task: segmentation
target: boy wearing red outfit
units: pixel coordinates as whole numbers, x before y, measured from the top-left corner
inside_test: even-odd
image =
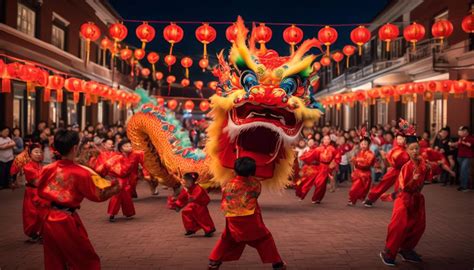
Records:
[[[352,185],[349,194],[349,198],[348,205],[352,206],[356,204],[357,200],[364,200],[370,188],[372,180],[371,175],[371,168],[375,162],[375,156],[373,152],[369,148],[371,141],[369,137],[363,137],[360,143],[360,150],[356,156],[352,160],[355,169],[352,175]]]
[[[407,163],[402,166],[400,173],[397,179],[399,183],[398,191],[394,193],[395,198],[391,221],[388,227],[385,250],[379,253],[384,264],[391,266],[395,266],[395,260],[398,253],[403,260],[417,263],[422,261],[420,256],[414,250],[424,232],[426,224],[425,211],[425,204],[424,197],[421,193],[424,183],[429,178],[429,166],[421,156],[417,136],[407,136],[407,149],[410,159]]]
[[[273,269],[287,269],[279,254],[272,236],[270,232],[266,227],[263,221],[260,208],[257,201],[261,191],[261,184],[258,180],[253,178],[256,168],[255,160],[248,157],[242,157],[235,161],[234,169],[237,175],[234,179],[230,180],[222,189],[222,201],[221,205],[226,217],[226,225],[225,229],[210,255],[208,269],[218,269],[223,261],[229,261],[238,260],[243,252],[247,244],[256,248],[263,263],[272,263]]]
[[[197,173],[193,172],[184,174],[183,178],[184,182],[184,186],[178,196],[178,199],[172,202],[173,208],[178,212],[182,210],[182,219],[184,227],[186,231],[185,236],[189,236],[195,234],[199,229],[203,229],[205,233],[205,237],[211,237],[215,231],[215,227],[207,207],[210,201],[210,199],[206,191],[200,186],[196,182],[199,177]]]
[[[76,164],[74,160],[78,149],[79,137],[78,132],[63,130],[59,130],[56,134],[54,140],[54,148],[61,154],[62,159],[44,167],[41,173],[38,189],[38,193],[40,197],[51,202],[49,212],[45,219],[43,228],[45,269],[100,269],[100,260],[89,239],[86,231],[77,212],[83,199],[86,198],[92,201],[99,202],[106,200],[119,191],[119,185],[105,180],[89,169]],[[111,164],[105,164],[108,168]]]

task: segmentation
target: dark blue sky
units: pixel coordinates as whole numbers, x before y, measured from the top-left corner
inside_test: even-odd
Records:
[[[369,23],[390,0],[340,1],[333,0],[315,1],[259,1],[255,0],[225,1],[181,1],[177,0],[159,1],[152,1],[108,0],[124,19],[150,20],[179,21],[234,21],[239,14],[248,23],[255,21],[287,23],[327,24]],[[199,25],[180,25],[185,30],[184,40],[175,45],[174,53],[179,56],[190,55],[195,60],[194,67],[191,71],[191,76],[195,74],[201,76],[197,63],[202,53],[202,45],[195,37],[194,31]],[[162,32],[165,25],[161,24],[152,24],[157,31],[157,35],[152,43],[147,46],[147,51],[152,50],[160,53],[160,62],[163,63],[162,58],[169,48],[169,44],[163,39]],[[285,55],[288,51],[288,45],[283,41],[282,34],[285,26],[270,26],[273,32],[272,40],[267,44],[268,48],[276,49],[280,54]],[[217,38],[208,48],[210,56],[222,49],[228,49],[230,46],[225,37],[226,25],[214,25],[217,31]],[[339,33],[339,38],[335,47],[341,47],[350,42],[349,34],[353,27],[336,27]],[[126,42],[139,46],[140,42],[135,35],[135,29],[140,23],[126,23],[129,33]],[[305,39],[316,36],[320,27],[301,27],[305,34]],[[181,72],[174,68],[177,75]]]

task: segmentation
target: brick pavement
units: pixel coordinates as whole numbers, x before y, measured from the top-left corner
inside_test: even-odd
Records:
[[[378,203],[374,209],[365,209],[359,203],[354,209],[346,206],[348,187],[343,185],[334,193],[328,193],[322,204],[317,206],[311,204],[309,200],[300,203],[293,195],[293,190],[287,190],[279,194],[263,193],[260,202],[265,222],[273,234],[281,254],[288,264],[288,269],[389,269],[379,259],[378,252],[383,248],[387,225],[391,214],[391,203]],[[211,194],[210,210],[218,231],[214,238],[204,238],[201,233],[191,238],[184,238],[180,215],[165,208],[166,200],[169,190],[162,190],[159,197],[151,197],[144,183],[140,183],[139,189],[140,198],[136,201],[137,217],[132,220],[119,219],[113,225],[107,221],[106,209],[107,203],[98,204],[85,201],[79,211],[93,244],[101,258],[103,269],[206,269],[207,257],[221,232],[224,225],[224,219],[219,210],[219,193]],[[400,262],[398,269],[474,269],[474,238],[473,234],[474,214],[474,192],[462,193],[456,191],[454,187],[442,187],[438,185],[425,186],[424,191],[427,209],[427,229],[417,249],[423,256],[425,263],[418,265]],[[42,245],[37,244],[26,244],[21,222],[22,190],[15,191],[3,190],[0,195],[0,269],[42,269],[43,261]],[[270,269],[271,265],[262,265],[256,251],[247,247],[240,261],[224,264],[222,269]]]

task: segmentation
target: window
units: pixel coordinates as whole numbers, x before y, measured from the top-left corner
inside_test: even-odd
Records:
[[[376,120],[377,124],[384,125],[388,123],[388,109],[387,102],[383,101],[385,100],[377,100],[376,109],[377,107],[377,115]]]
[[[69,125],[80,124],[78,121],[77,107],[73,100],[68,99],[67,102],[67,115],[68,119],[67,120]]]
[[[436,134],[442,127],[446,126],[447,122],[447,99],[443,99],[442,97],[436,97],[435,99],[430,102],[430,116],[431,130],[430,130],[432,134]]]
[[[18,4],[17,25],[17,29],[22,32],[26,34],[34,37],[35,35],[35,22],[36,16],[35,12],[31,9],[22,4]]]
[[[342,105],[343,115],[343,128],[344,130],[348,130],[350,129],[351,119],[351,110],[349,105],[348,104],[344,104]]]
[[[404,117],[407,121],[411,123],[415,123],[415,102],[412,100],[407,100],[403,107],[403,113]]]
[[[56,25],[53,24],[52,29],[52,44],[57,47],[63,50],[64,50],[65,46],[65,33],[64,29],[61,28]]]
[[[361,105],[362,110],[361,119],[362,124],[363,124],[369,121],[369,112],[368,105],[364,104]]]
[[[97,108],[98,113],[97,118],[98,116],[98,123],[103,123],[103,115],[104,105],[102,101],[101,101],[97,103],[98,105],[98,110]]]

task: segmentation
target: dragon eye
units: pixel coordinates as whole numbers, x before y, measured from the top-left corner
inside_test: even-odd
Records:
[[[246,92],[249,92],[252,87],[259,84],[256,74],[253,71],[247,70],[245,71],[244,71],[240,77],[240,82]]]
[[[289,95],[293,94],[297,90],[298,86],[298,80],[294,77],[288,77],[284,79],[283,79],[280,84],[280,88],[281,88]]]

